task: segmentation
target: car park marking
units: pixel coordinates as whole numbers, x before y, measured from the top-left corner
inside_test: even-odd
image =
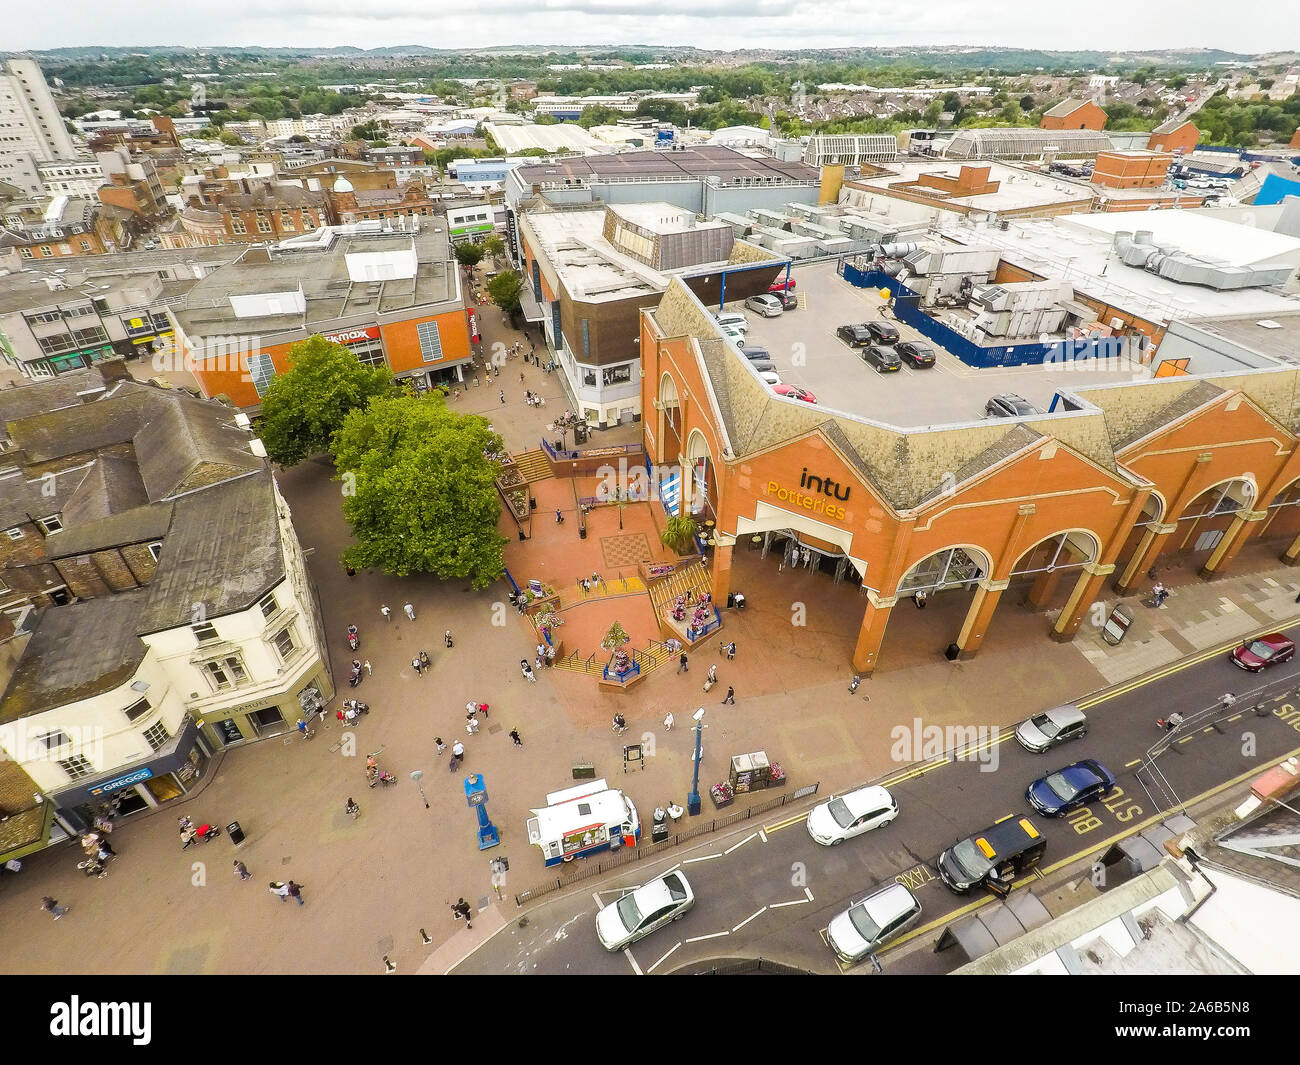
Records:
[[[731,932],[734,933],[756,918],[762,915],[769,907],[765,905],[747,918],[731,929]]]
[[[729,855],[733,852],[752,840],[757,837],[758,833],[756,831],[723,852],[723,855]]]
[[[806,898],[770,904],[769,908],[782,908],[795,905],[807,904],[815,900],[809,889],[805,888]]]
[[[653,973],[656,968],[660,965],[677,950],[682,946],[682,942],[678,941],[672,948],[646,970],[647,973]]]
[[[714,939],[727,936],[732,933],[725,930],[718,933],[687,939],[684,942],[688,944]]]
[[[630,947],[625,947],[622,952],[631,965],[637,976],[644,975],[637,963],[631,952]]]
[[[767,843],[768,839],[767,835],[761,827],[758,832],[758,835],[762,842]]]
[[[1142,764],[1143,759],[1136,759],[1125,764],[1124,768],[1129,769],[1133,768]]]

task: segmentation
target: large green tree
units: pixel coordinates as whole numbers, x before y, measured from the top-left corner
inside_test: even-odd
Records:
[[[331,434],[338,429],[351,411],[363,408],[375,397],[392,394],[392,373],[385,368],[374,368],[362,363],[344,346],[314,336],[292,346],[289,353],[290,370],[272,378],[262,403],[262,439],[271,460],[289,467],[312,454],[329,450]]]
[[[524,286],[523,278],[516,270],[507,269],[499,273],[488,281],[487,292],[490,299],[509,317],[514,318],[521,310],[520,296]]]
[[[349,413],[333,442],[333,454],[344,488],[343,511],[358,541],[343,554],[343,563],[356,569],[375,567],[391,574],[431,573],[441,578],[471,578],[476,588],[486,587],[503,573],[502,549],[506,541],[496,530],[502,504],[494,483],[500,465],[484,455],[502,450],[501,439],[481,416],[449,412],[440,393],[419,396],[403,395],[373,400],[367,408]]]

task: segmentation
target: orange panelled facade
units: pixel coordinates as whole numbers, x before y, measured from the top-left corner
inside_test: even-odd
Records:
[[[471,351],[467,317],[463,309],[450,312],[414,318],[382,326],[381,332],[390,367],[396,373],[419,368],[430,369],[470,357]],[[417,333],[419,323],[437,321],[442,357],[435,362],[424,362]]]
[[[1188,388],[1203,390],[1203,401],[1161,429],[1126,444],[1114,453],[1114,468],[1096,463],[1051,436],[1052,421],[1036,421],[1034,434],[977,473],[907,510],[894,507],[819,427],[806,430],[762,451],[724,460],[725,437],[689,337],[660,337],[650,315],[642,313],[642,404],[647,452],[653,464],[691,469],[702,456],[709,458],[709,499],[719,535],[711,561],[714,599],[722,602],[731,588],[732,553],[737,540],[794,528],[802,541],[845,554],[867,595],[852,664],[858,674],[876,669],[894,605],[920,590],[959,591],[971,597],[952,652],[966,657],[977,652],[1009,587],[1017,592],[1011,598],[1052,616],[1050,636],[1070,640],[1109,584],[1126,593],[1144,586],[1149,568],[1177,556],[1192,560],[1206,579],[1222,572],[1250,539],[1266,539],[1286,561],[1300,560],[1300,458],[1296,438],[1236,389],[1173,379],[1147,394],[1153,410],[1161,410]],[[1106,417],[1096,410],[1077,414],[1082,419]]]

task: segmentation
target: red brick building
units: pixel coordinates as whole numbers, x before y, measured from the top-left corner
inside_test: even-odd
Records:
[[[1154,151],[1188,154],[1194,150],[1199,142],[1200,131],[1191,120],[1159,126],[1152,134],[1147,146],[1147,150]]]
[[[1090,101],[1075,99],[1066,99],[1045,112],[1040,122],[1040,128],[1049,130],[1058,129],[1085,129],[1099,131],[1104,129],[1107,119],[1106,112],[1096,104]]]

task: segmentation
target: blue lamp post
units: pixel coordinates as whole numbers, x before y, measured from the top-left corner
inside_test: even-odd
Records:
[[[490,820],[486,805],[488,798],[482,774],[474,774],[464,779],[464,790],[468,806],[476,811],[478,822],[478,846],[480,850],[488,849],[500,843],[498,830]]]
[[[700,765],[702,758],[702,735],[704,710],[701,706],[693,715],[693,719],[696,723],[695,730],[696,737],[692,788],[688,796],[687,810],[689,815],[695,816],[700,814],[702,805],[698,785]]]

